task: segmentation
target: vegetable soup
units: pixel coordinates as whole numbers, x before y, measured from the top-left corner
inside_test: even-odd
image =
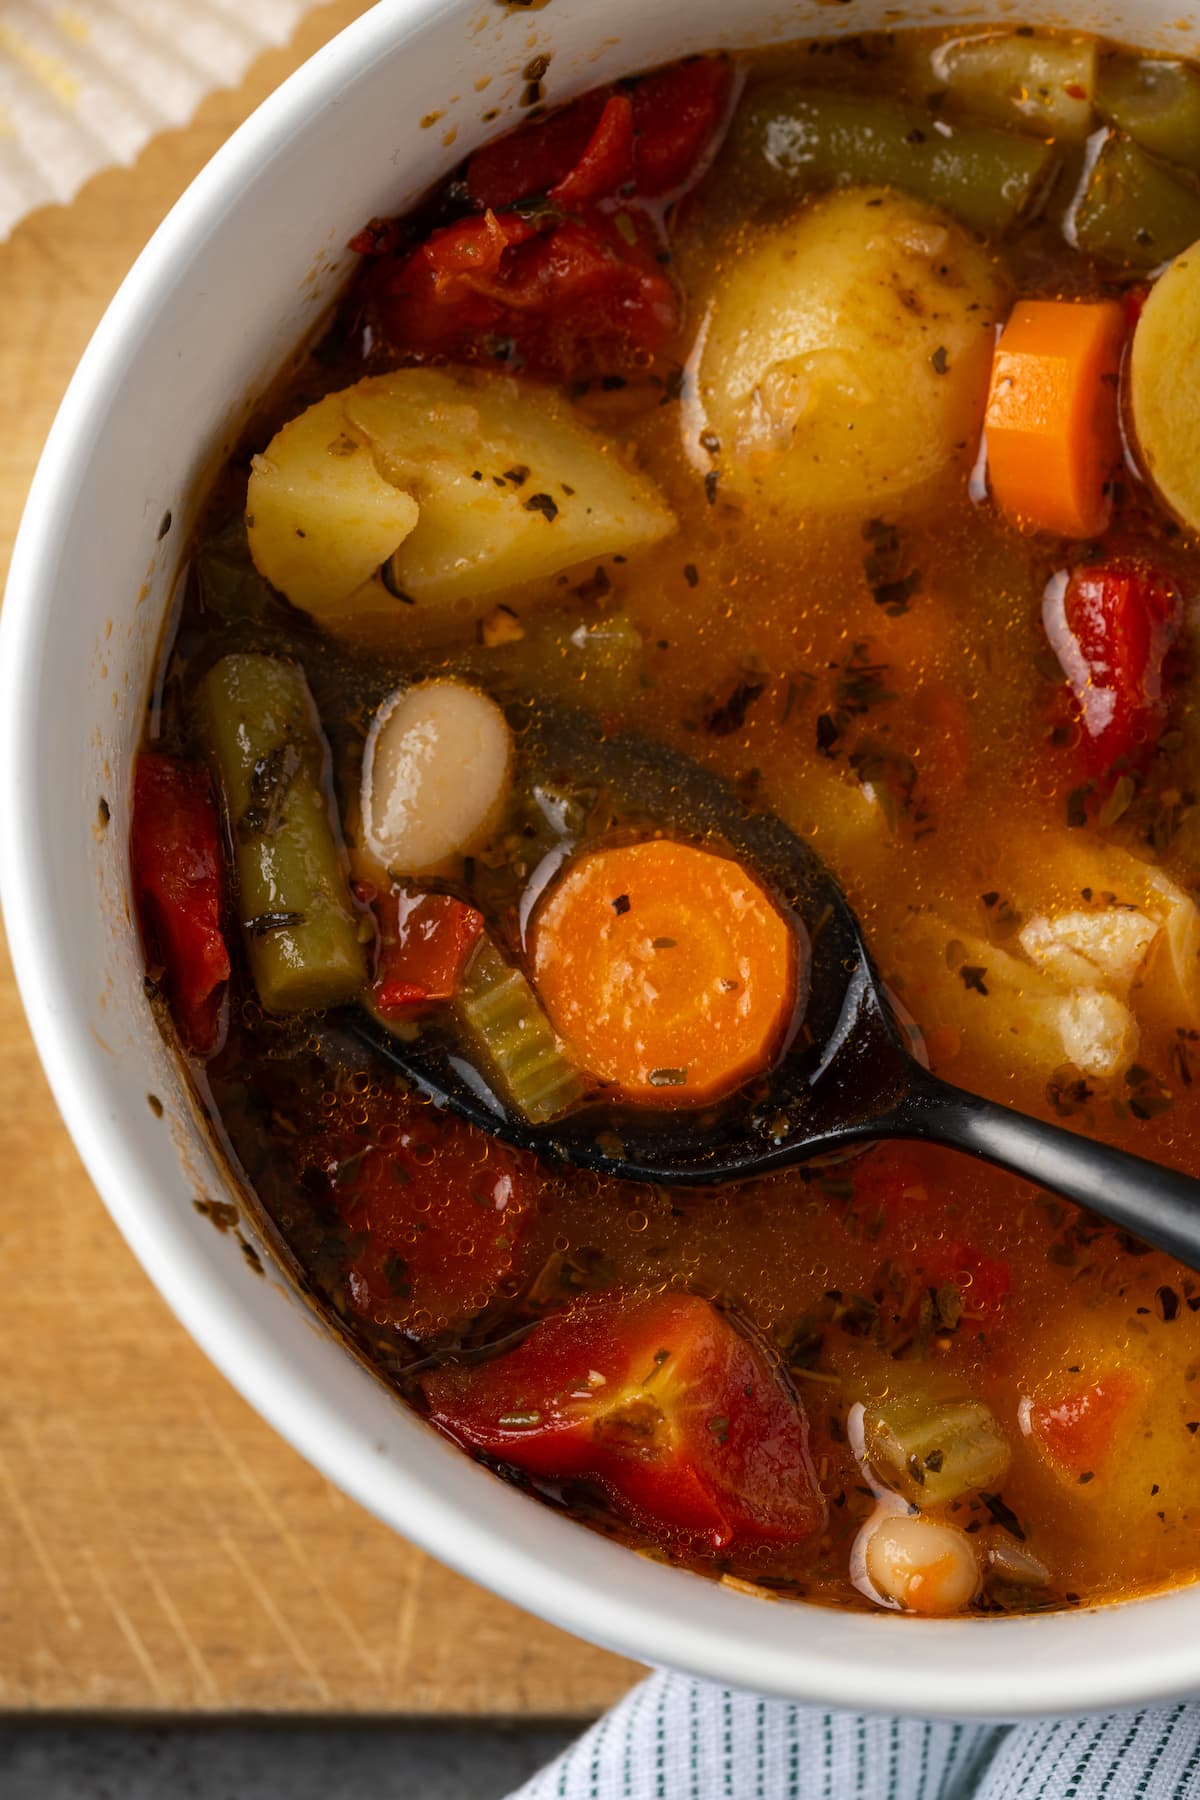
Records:
[[[631,1116],[686,1117],[700,1137],[803,1033],[815,920],[797,922],[765,876],[701,823],[683,830],[629,804],[605,770],[534,759],[529,744],[567,719],[722,776],[741,815],[776,814],[841,881],[921,1058],[957,1084],[1200,1177],[1200,714],[1193,704],[1200,543],[1200,70],[1025,28],[965,35],[912,31],[685,61],[548,108],[548,68],[530,65],[523,125],[475,152],[408,216],[363,225],[358,269],[325,332],[265,401],[205,501],[136,766],[131,854],[152,998],[244,1186],[304,1289],[406,1402],[510,1483],[645,1552],[766,1594],[924,1614],[1004,1613],[1090,1604],[1192,1579],[1200,1560],[1200,1277],[1043,1189],[949,1151],[894,1141],[731,1186],[665,1188],[568,1167],[480,1131],[398,1074],[386,1045],[448,1044],[465,1087],[539,1128],[582,1120],[603,1152]]]

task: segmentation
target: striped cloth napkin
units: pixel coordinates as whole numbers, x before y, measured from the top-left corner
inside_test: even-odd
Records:
[[[561,1756],[509,1800],[1165,1800],[1200,1794],[1200,1703],[1183,1703],[1135,1712],[999,1726],[839,1714],[743,1694],[663,1672],[642,1683]]]
[[[286,42],[311,0],[129,0],[0,0],[0,242],[27,212],[51,202],[67,203],[89,177],[106,166],[132,163],[153,134],[189,120],[207,93],[237,84],[261,50]]]

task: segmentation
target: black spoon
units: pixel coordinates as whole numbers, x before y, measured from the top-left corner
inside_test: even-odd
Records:
[[[1200,1181],[941,1082],[915,1059],[839,884],[812,849],[774,814],[748,809],[732,785],[680,753],[631,735],[606,736],[592,714],[543,705],[511,708],[525,783],[552,794],[587,788],[603,793],[615,828],[658,830],[730,852],[753,869],[806,931],[811,945],[810,985],[802,1030],[773,1068],[732,1096],[708,1108],[655,1109],[604,1104],[602,1119],[587,1105],[545,1126],[533,1126],[508,1107],[436,1027],[402,1039],[365,1012],[354,1014],[353,1028],[429,1097],[510,1144],[612,1176],[672,1185],[702,1185],[739,1181],[872,1140],[900,1137],[941,1143],[997,1164],[1091,1209],[1191,1266],[1200,1269]]]

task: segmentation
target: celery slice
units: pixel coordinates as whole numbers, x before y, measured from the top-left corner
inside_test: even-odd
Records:
[[[532,1124],[543,1124],[554,1118],[582,1097],[585,1087],[579,1070],[566,1058],[527,978],[503,958],[490,939],[482,938],[467,968],[456,1011],[478,1057],[511,1104]]]
[[[989,1407],[971,1399],[938,1400],[926,1392],[896,1397],[865,1409],[864,1432],[867,1457],[881,1481],[921,1507],[946,1504],[974,1490],[1000,1485],[1010,1461],[1010,1447]]]

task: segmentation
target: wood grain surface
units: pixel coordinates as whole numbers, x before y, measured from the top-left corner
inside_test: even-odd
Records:
[[[37,1066],[6,960],[0,981],[0,1710],[47,1712],[589,1717],[619,1696],[639,1672],[634,1666],[568,1638],[450,1573],[388,1532],[306,1465],[255,1416],[187,1339],[128,1252],[81,1168]],[[74,364],[121,277],[174,199],[237,123],[301,60],[364,8],[341,0],[310,13],[291,49],[263,57],[239,91],[213,96],[190,127],[155,140],[133,169],[97,176],[71,207],[46,209],[26,220],[0,249],[0,570],[5,574],[18,517],[37,454]]]

